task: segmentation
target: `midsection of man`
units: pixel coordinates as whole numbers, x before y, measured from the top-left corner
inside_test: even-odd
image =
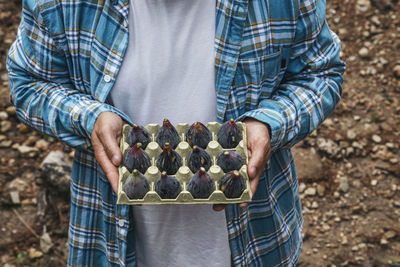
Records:
[[[181,122],[191,123],[197,121],[205,123],[216,120],[216,101],[214,60],[215,12],[215,0],[138,0],[130,1],[129,20],[129,45],[121,68],[109,98],[113,105],[128,115],[136,124],[162,123],[163,118],[167,118],[174,124]],[[225,217],[225,213],[213,211],[211,205],[145,205],[141,206],[132,206],[134,230],[136,241],[137,266],[229,266],[231,261]]]

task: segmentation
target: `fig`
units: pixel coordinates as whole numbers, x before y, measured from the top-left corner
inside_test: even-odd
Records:
[[[225,173],[235,170],[239,170],[242,166],[243,164],[243,160],[241,156],[237,153],[233,151],[224,151],[219,154],[217,160],[217,165],[220,166]]]
[[[140,126],[136,124],[134,124],[132,128],[130,130],[127,136],[127,142],[131,148],[133,146],[137,143],[140,142],[142,145],[143,149],[145,149],[150,141],[151,141],[151,138],[149,132],[142,126]]]
[[[206,148],[208,144],[212,139],[212,135],[208,128],[203,124],[200,122],[196,122],[191,125],[186,134],[186,140],[192,148],[195,144],[196,145],[204,149]]]
[[[134,169],[132,173],[127,178],[124,184],[123,189],[127,196],[131,199],[140,199],[144,198],[144,197],[149,190],[149,184],[145,176],[136,169]]]
[[[179,135],[177,131],[173,125],[172,125],[168,119],[164,119],[162,127],[159,130],[156,137],[156,141],[159,145],[162,149],[163,148],[165,143],[168,142],[172,148],[176,148],[180,141]]]
[[[237,124],[235,123],[234,119],[231,118],[230,120],[225,122],[221,127],[218,132],[218,141],[223,148],[235,148],[239,143],[242,139],[242,135],[241,130]]]
[[[165,170],[168,175],[172,175],[176,173],[182,164],[182,160],[179,154],[175,151],[172,148],[168,142],[167,141],[164,145],[163,151],[162,152],[158,158],[157,162],[157,166],[160,170],[161,172]]]
[[[181,186],[179,182],[175,177],[167,175],[168,174],[164,171],[163,171],[160,178],[156,181],[155,188],[155,190],[159,196],[163,199],[174,199],[178,196],[181,191]]]
[[[142,149],[142,145],[141,143],[137,143],[125,154],[123,162],[124,166],[131,172],[135,169],[136,169],[142,173],[145,173],[147,169],[151,164],[150,159],[146,152]]]
[[[214,182],[211,177],[202,166],[194,175],[190,180],[188,184],[188,190],[192,195],[194,198],[207,199],[211,194],[214,190]]]
[[[227,198],[239,198],[242,194],[245,188],[245,181],[242,175],[236,170],[235,170],[225,174],[221,179],[219,188],[224,194]]]
[[[204,167],[206,171],[208,171],[210,167],[212,162],[210,157],[206,151],[200,147],[194,144],[193,149],[188,158],[188,166],[193,173],[196,173],[200,167]]]

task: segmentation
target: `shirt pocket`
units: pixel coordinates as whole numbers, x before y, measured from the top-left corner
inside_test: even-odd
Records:
[[[244,110],[240,113],[257,108],[259,102],[264,99],[270,98],[273,93],[278,86],[282,79],[286,70],[286,61],[282,57],[281,51],[280,50],[274,53],[255,58],[243,59],[239,58],[234,78],[231,89],[231,93],[234,99],[239,100],[239,104]]]

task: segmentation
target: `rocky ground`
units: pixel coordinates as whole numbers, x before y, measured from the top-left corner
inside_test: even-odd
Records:
[[[343,94],[343,99],[334,114],[330,117],[309,137],[295,147],[294,152],[298,170],[304,217],[304,246],[299,266],[400,266],[400,105],[400,3],[394,0],[328,0],[327,17],[331,27],[343,41],[343,57],[347,64]],[[68,172],[73,151],[56,140],[34,132],[19,122],[15,115],[15,109],[10,106],[5,61],[7,50],[15,38],[19,20],[20,2],[0,0],[0,211],[0,266],[65,266],[67,251],[67,235],[69,208],[67,177],[61,175]]]

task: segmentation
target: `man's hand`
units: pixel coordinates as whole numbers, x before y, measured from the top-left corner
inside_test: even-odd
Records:
[[[93,129],[91,137],[91,141],[95,154],[96,159],[102,168],[108,179],[112,187],[114,192],[117,193],[119,175],[117,167],[120,165],[122,158],[121,152],[119,148],[119,144],[122,134],[122,128],[123,122],[121,118],[116,114],[111,112],[104,112],[99,115],[96,121]]]
[[[250,180],[250,188],[254,196],[256,191],[262,171],[265,167],[266,163],[270,156],[270,135],[269,130],[267,125],[254,119],[247,118],[243,121],[246,125],[247,139],[247,145],[249,161],[247,169]],[[212,206],[214,210],[219,211],[223,210],[227,206],[223,204],[216,204]],[[242,207],[246,207],[249,203],[242,203],[238,206]]]

